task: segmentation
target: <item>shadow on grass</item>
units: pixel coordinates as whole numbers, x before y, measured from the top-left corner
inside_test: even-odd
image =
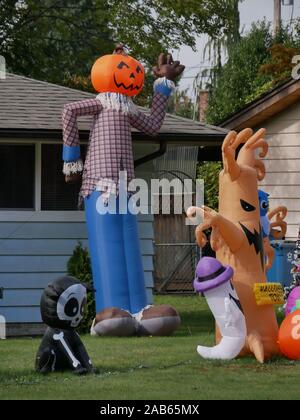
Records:
[[[184,312],[180,314],[182,323],[179,329],[176,333],[177,336],[188,336],[202,334],[214,334],[215,325],[213,316],[210,312],[200,311],[197,314],[194,310],[190,312]]]
[[[2,370],[0,372],[0,388],[15,386],[46,385],[50,383],[64,383],[70,380],[74,381],[78,380],[81,384],[84,381],[88,381],[91,379],[99,378],[103,379],[107,378],[133,374],[137,372],[146,371],[158,371],[167,370],[184,366],[191,365],[192,361],[188,359],[186,360],[181,360],[177,362],[167,363],[160,362],[156,363],[142,364],[125,367],[108,366],[102,367],[96,367],[93,373],[78,375],[70,370],[58,371],[46,374],[41,374],[33,370],[27,369],[18,369],[6,371]]]
[[[15,385],[21,386],[24,385],[29,385],[40,384],[46,380],[46,376],[43,376],[34,371],[34,369],[10,369],[6,370],[0,369],[0,386],[5,387]]]

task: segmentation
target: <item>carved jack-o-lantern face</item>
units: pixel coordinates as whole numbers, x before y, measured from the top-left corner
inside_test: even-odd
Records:
[[[114,54],[110,55],[106,55],[96,60],[92,68],[91,74],[91,78],[93,86],[96,91],[101,93],[106,92],[111,92],[120,93],[129,96],[135,96],[142,91],[144,80],[144,68],[140,62],[131,57],[118,54]]]

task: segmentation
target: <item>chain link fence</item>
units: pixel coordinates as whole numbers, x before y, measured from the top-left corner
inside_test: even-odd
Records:
[[[190,294],[194,292],[193,287],[193,283],[196,265],[200,258],[201,249],[194,243],[167,243],[163,244],[155,244],[155,271],[154,275],[155,281],[155,292],[160,294],[167,293],[183,293]]]

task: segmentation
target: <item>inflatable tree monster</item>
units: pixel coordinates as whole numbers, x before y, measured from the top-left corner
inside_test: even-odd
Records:
[[[253,288],[255,283],[266,283],[263,235],[260,219],[260,209],[258,193],[258,182],[265,178],[265,167],[262,160],[268,153],[268,144],[264,138],[266,130],[262,128],[254,134],[251,129],[245,129],[238,134],[232,130],[223,141],[222,152],[224,169],[220,174],[219,213],[205,206],[200,209],[191,207],[187,212],[190,217],[199,210],[205,220],[196,228],[196,236],[199,246],[203,247],[207,241],[204,231],[212,227],[211,246],[216,252],[218,260],[225,266],[230,266],[234,269],[233,283],[245,314],[247,329],[247,335],[244,347],[239,355],[254,354],[257,360],[262,363],[273,355],[279,352],[277,341],[278,337],[278,327],[274,309],[272,305],[260,306],[256,304]],[[217,343],[221,339],[219,331],[217,331]],[[261,149],[259,156],[255,156],[257,149]],[[243,146],[236,157],[237,150],[242,144]]]

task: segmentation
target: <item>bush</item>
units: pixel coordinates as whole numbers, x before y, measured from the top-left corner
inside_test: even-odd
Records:
[[[202,162],[197,169],[197,177],[204,180],[204,203],[209,207],[215,210],[218,210],[219,198],[219,174],[222,169],[222,162]],[[202,250],[202,256],[206,256],[215,257],[215,252],[211,248],[210,241],[211,229],[207,229],[205,233],[208,239],[206,246]]]
[[[222,169],[222,165],[221,162],[204,162],[199,165],[197,171],[197,177],[204,180],[204,201],[206,205],[213,209],[217,210],[218,206],[219,198],[218,200],[219,192],[219,174]]]
[[[93,286],[92,273],[90,259],[89,254],[87,248],[83,248],[82,244],[79,242],[75,249],[74,248],[73,254],[69,260],[67,266],[67,270],[69,275],[75,277],[79,280],[92,288]],[[78,329],[78,333],[89,333],[91,324],[95,316],[95,305],[94,292],[88,292],[87,297],[87,306],[85,312],[84,317]]]

